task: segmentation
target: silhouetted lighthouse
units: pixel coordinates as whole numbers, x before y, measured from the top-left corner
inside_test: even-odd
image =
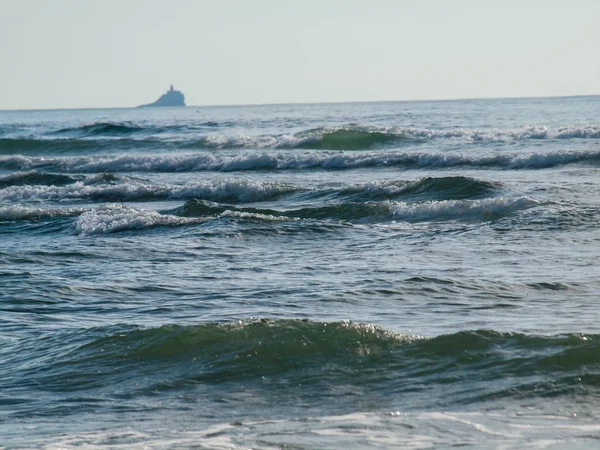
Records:
[[[185,98],[182,92],[175,90],[173,85],[171,84],[169,90],[159,98],[156,102],[149,104],[143,105],[139,105],[143,107],[150,106],[185,106]]]

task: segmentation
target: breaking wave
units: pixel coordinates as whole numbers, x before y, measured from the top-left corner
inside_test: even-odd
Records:
[[[527,127],[520,129],[434,129],[411,127],[364,127],[356,126],[336,128],[320,128],[299,133],[279,141],[273,146],[286,148],[335,150],[364,150],[384,146],[396,146],[406,143],[415,143],[436,140],[454,140],[462,142],[504,142],[530,140],[576,139],[600,139],[600,126],[550,128],[544,127]]]
[[[29,185],[8,187],[0,190],[0,200],[16,202],[27,200],[42,201],[46,200],[59,201],[78,199],[87,199],[105,201],[140,201],[190,199],[195,198],[219,201],[252,202],[270,200],[301,190],[290,185],[272,182],[262,182],[246,180],[225,180],[214,182],[205,182],[189,183],[182,185],[163,185],[139,184],[130,182],[119,184],[112,184],[110,178],[105,175],[100,180],[88,179],[82,182],[77,182],[64,186]],[[98,184],[107,182],[111,184]]]
[[[304,198],[338,198],[347,201],[360,202],[390,199],[423,200],[473,199],[496,194],[502,188],[502,184],[460,176],[435,178],[429,177],[411,181],[396,181],[374,182],[336,189],[328,188],[312,189],[296,187],[290,184],[231,179],[209,182],[190,182],[180,185],[158,185],[105,173],[86,177],[74,177],[67,175],[48,174],[32,171],[0,178],[0,200],[9,201],[60,201],[78,199],[88,199],[106,201],[133,201],[195,199],[214,201],[253,202],[276,199],[289,194],[304,193]]]
[[[251,214],[264,217],[277,217],[289,220],[331,220],[361,223],[368,222],[403,221],[411,222],[432,221],[463,220],[475,220],[488,221],[538,206],[539,202],[527,197],[511,198],[501,197],[496,198],[477,200],[455,200],[433,201],[410,203],[389,201],[373,202],[350,202],[338,203],[280,211],[272,209],[235,207],[230,205],[222,205],[202,200],[190,200],[183,206],[170,211],[170,213],[187,217],[199,217],[216,216],[229,213],[244,214]]]
[[[429,221],[462,220],[492,220],[523,210],[529,209],[539,205],[538,202],[528,197],[510,198],[497,198],[477,200],[456,200],[438,201],[415,203],[402,203],[396,204],[391,207],[393,215],[397,220],[414,221]]]
[[[80,215],[74,225],[74,229],[75,233],[84,236],[134,230],[140,230],[159,227],[174,227],[201,223],[205,220],[190,218],[178,217],[159,213],[155,211],[139,209],[118,204],[108,204],[101,207],[88,210]]]
[[[376,181],[347,188],[339,193],[343,196],[349,196],[357,200],[374,200],[400,197],[405,199],[420,200],[443,199],[463,199],[483,197],[493,194],[504,186],[500,183],[459,176],[451,176],[449,177],[431,177],[421,178],[414,181]]]
[[[62,208],[46,209],[20,206],[20,205],[0,207],[0,222],[36,220],[79,215],[73,226],[75,233],[83,236],[164,227],[175,227],[200,224],[221,218],[228,218],[260,223],[311,221],[339,221],[353,223],[367,223],[397,221],[415,222],[428,221],[466,220],[489,221],[537,206],[538,202],[526,197],[512,199],[508,198],[498,198],[478,200],[456,200],[407,203],[387,201],[359,203],[349,202],[281,211],[272,209],[238,207],[200,200],[191,200],[182,206],[168,211],[160,212],[117,204],[108,204],[95,208]]]
[[[336,152],[322,151],[247,153],[231,156],[202,153],[198,154],[160,155],[138,155],[91,157],[40,157],[19,155],[7,156],[0,156],[0,168],[19,171],[40,170],[71,173],[124,172],[174,172],[219,171],[223,172],[273,170],[281,171],[290,170],[338,170],[364,168],[393,167],[406,169],[417,168],[437,168],[464,167],[519,170],[520,169],[541,169],[579,163],[600,163],[600,150],[588,151],[567,151],[524,153],[510,153],[487,155],[472,155],[463,153],[391,152]]]
[[[473,129],[467,128],[433,129],[413,127],[389,127],[348,125],[339,127],[321,127],[298,132],[293,134],[230,137],[226,138],[218,136],[204,136],[196,144],[217,147],[261,147],[265,145],[277,147],[341,150],[342,149],[353,150],[366,149],[384,144],[410,140],[423,141],[445,139],[480,142],[485,141],[504,141],[566,139],[600,139],[600,127],[596,126],[561,127],[551,128],[540,126],[532,126],[519,129]],[[78,137],[111,136],[126,136],[134,134],[158,135],[175,131],[181,132],[200,131],[207,128],[214,128],[224,124],[213,122],[183,125],[149,126],[141,126],[130,123],[109,123],[99,122],[78,127],[58,130],[54,134],[65,134]]]

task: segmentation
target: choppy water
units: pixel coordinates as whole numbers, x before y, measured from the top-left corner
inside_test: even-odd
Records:
[[[600,120],[600,97],[575,98],[237,107],[0,112],[0,448],[417,448],[463,446],[470,448],[596,448],[600,443],[600,267]]]

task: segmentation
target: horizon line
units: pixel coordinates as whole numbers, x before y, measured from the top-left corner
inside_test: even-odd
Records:
[[[152,110],[166,108],[206,108],[229,107],[277,106],[296,105],[324,105],[368,103],[409,103],[432,102],[470,101],[487,100],[526,100],[555,98],[553,99],[568,98],[595,97],[600,97],[600,94],[574,94],[572,95],[525,96],[491,97],[468,97],[446,98],[422,99],[394,100],[369,100],[347,101],[300,102],[245,103],[193,105],[177,106],[168,107],[160,106],[149,108]],[[121,109],[137,109],[140,105],[135,106],[112,106],[90,107],[66,107],[44,108],[0,109],[0,112],[18,112],[80,110]]]

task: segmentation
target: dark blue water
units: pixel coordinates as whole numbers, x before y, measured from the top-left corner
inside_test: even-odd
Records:
[[[597,448],[600,436],[600,333],[599,324],[600,252],[600,97],[573,98],[267,106],[0,112],[0,448],[417,448],[463,446],[470,448]]]

